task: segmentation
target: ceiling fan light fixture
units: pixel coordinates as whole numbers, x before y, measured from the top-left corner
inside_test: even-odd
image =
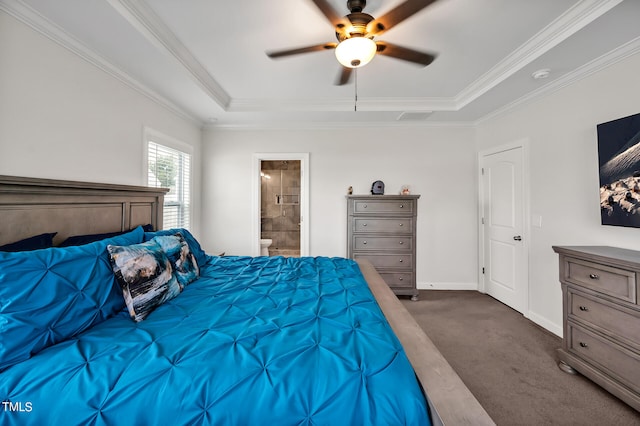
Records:
[[[335,55],[339,62],[344,66],[350,68],[356,68],[361,67],[367,64],[372,60],[376,53],[377,47],[374,41],[368,37],[356,36],[343,40],[335,49]]]

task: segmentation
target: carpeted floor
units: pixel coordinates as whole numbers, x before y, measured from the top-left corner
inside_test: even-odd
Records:
[[[498,425],[613,425],[617,426],[640,425],[640,414],[584,377],[565,373],[557,367],[556,349],[561,346],[561,339],[533,323],[517,312],[489,296],[473,291],[432,291],[420,291],[420,300],[415,302],[403,298],[402,302],[490,415]]]

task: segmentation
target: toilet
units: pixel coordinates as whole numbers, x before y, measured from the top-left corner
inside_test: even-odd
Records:
[[[268,248],[272,243],[272,239],[260,239],[260,255],[263,256],[269,256],[269,252]]]

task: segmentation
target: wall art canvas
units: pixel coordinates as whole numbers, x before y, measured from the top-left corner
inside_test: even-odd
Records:
[[[640,113],[597,125],[599,163],[600,197],[601,216],[603,225],[610,225],[632,227],[640,227]]]

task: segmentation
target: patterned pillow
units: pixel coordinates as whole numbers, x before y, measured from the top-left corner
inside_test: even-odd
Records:
[[[152,232],[144,232],[144,241],[148,241],[153,239],[154,237],[159,236],[174,235],[179,232],[184,238],[188,244],[190,248],[191,253],[193,253],[198,264],[201,268],[207,261],[207,256],[205,252],[199,243],[191,233],[187,229],[183,228],[172,228],[174,229],[163,230]]]
[[[164,236],[157,236],[151,239],[160,245],[170,261],[173,268],[173,272],[180,284],[184,286],[196,280],[199,276],[199,268],[197,262],[193,253],[191,253],[189,245],[180,232],[174,235]]]
[[[117,246],[111,245],[107,246],[114,273],[121,288],[126,305],[132,318],[137,322],[144,320],[152,311],[166,301],[175,297],[182,291],[183,287],[172,272],[172,266],[161,246],[155,241],[148,242],[126,246]]]

